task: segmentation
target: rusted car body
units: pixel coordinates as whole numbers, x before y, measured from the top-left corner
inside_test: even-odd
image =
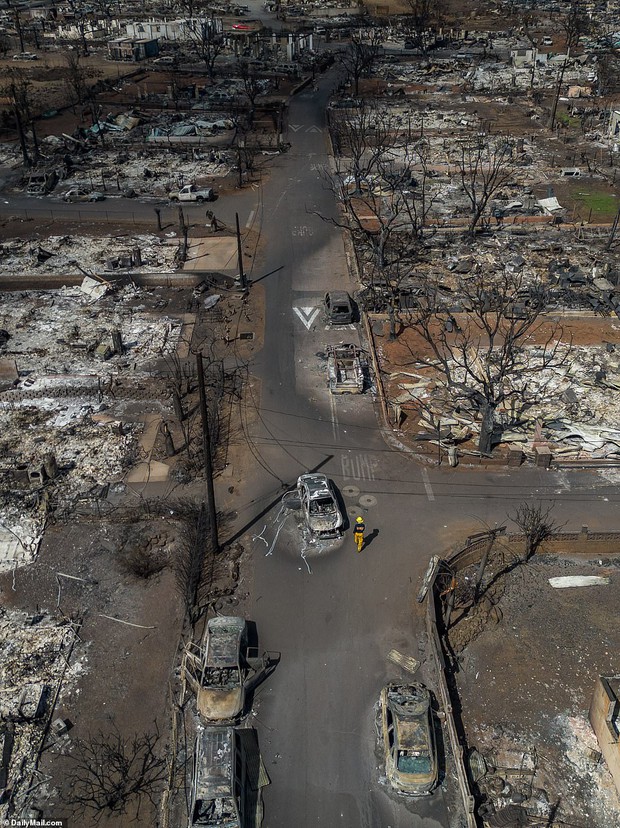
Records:
[[[408,685],[389,684],[382,691],[380,699],[381,728],[386,760],[386,772],[389,783],[400,793],[415,796],[429,795],[436,785],[438,778],[438,764],[432,712],[430,691],[421,684],[413,683]]]

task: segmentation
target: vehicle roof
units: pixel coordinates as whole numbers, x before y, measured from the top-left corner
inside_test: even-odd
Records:
[[[299,477],[299,482],[304,484],[307,487],[310,498],[312,499],[328,495],[331,496],[331,492],[328,483],[328,478],[322,474],[306,474]]]
[[[398,736],[398,745],[400,749],[416,751],[429,750],[429,735],[427,721],[427,717],[423,718],[415,718],[407,720],[399,719],[397,721],[396,728]]]
[[[208,638],[207,642],[206,665],[211,666],[221,667],[238,665],[239,640],[245,628],[246,621],[242,618],[233,616],[222,616],[210,619],[207,625]]]
[[[196,798],[200,800],[208,800],[220,797],[231,796],[232,790],[233,727],[209,727],[203,729],[197,736],[195,759],[196,763]]]

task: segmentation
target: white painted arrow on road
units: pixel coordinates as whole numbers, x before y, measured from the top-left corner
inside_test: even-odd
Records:
[[[297,125],[289,124],[289,130],[290,128],[293,132],[297,132],[298,130],[303,128],[303,125]]]
[[[298,307],[294,306],[293,310],[307,329],[309,331],[320,310],[318,307]]]

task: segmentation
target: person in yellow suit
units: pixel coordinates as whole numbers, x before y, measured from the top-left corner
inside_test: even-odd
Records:
[[[365,526],[363,518],[359,515],[356,519],[354,527],[354,539],[356,543],[358,553],[361,553],[364,543],[364,538]]]

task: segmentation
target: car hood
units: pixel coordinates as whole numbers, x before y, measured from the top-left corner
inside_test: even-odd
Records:
[[[223,690],[206,688],[202,688],[198,691],[197,702],[198,710],[200,714],[206,721],[215,722],[231,720],[235,718],[241,713],[243,706],[243,688],[234,688],[230,690]]]
[[[309,516],[309,526],[315,531],[326,531],[339,528],[342,524],[342,517],[338,514],[332,514],[334,515],[323,516]]]

